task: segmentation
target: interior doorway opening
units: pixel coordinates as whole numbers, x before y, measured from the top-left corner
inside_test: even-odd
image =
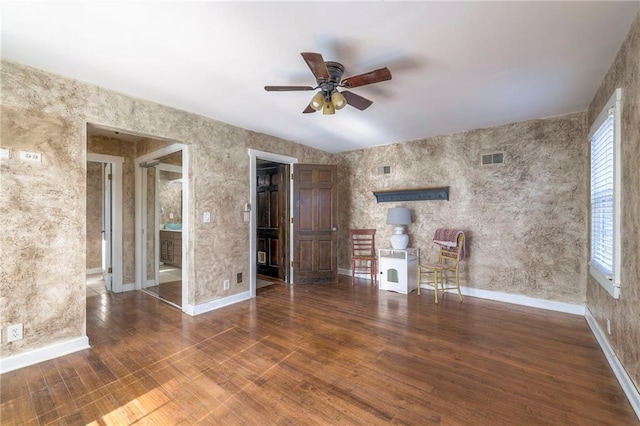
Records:
[[[290,169],[289,164],[259,159],[256,162],[256,223],[257,245],[256,261],[257,281],[256,287],[259,288],[270,285],[275,282],[287,282],[289,259],[289,227],[290,207],[289,203]]]
[[[293,235],[291,222],[291,180],[290,175],[293,165],[299,162],[297,158],[261,151],[249,149],[248,153],[250,158],[250,208],[251,212],[250,219],[250,296],[255,298],[258,285],[269,285],[271,280],[280,280],[287,283],[291,283],[293,279],[291,263],[292,259]],[[262,185],[259,185],[258,168],[263,167],[261,174],[264,176],[270,168],[276,168],[284,166],[278,173],[282,173],[283,182],[282,186],[286,188],[286,195],[279,194],[280,198],[284,197],[286,204],[276,215],[264,216],[260,217],[260,224],[268,225],[269,217],[279,217],[284,219],[279,224],[283,229],[278,231],[278,235],[284,235],[284,240],[277,243],[280,251],[278,257],[285,260],[279,261],[278,270],[283,272],[278,272],[283,278],[275,278],[264,275],[258,273],[259,265],[268,266],[268,259],[266,254],[261,254],[260,264],[258,260],[258,252],[265,252],[264,248],[266,243],[262,243],[261,250],[258,249],[258,186],[269,187],[266,177],[261,177]],[[270,191],[266,190],[262,196],[266,201],[267,193],[271,198]],[[268,203],[269,209],[272,203]]]
[[[176,297],[157,290],[156,297],[162,293],[170,303],[184,309],[188,296],[188,260],[186,254],[188,227],[188,145],[173,141],[87,122],[86,132],[87,150],[87,296],[115,292],[142,290],[149,268],[157,286],[169,282],[177,282]],[[155,169],[159,183],[154,188],[163,186],[174,188],[171,205],[166,208],[166,220],[154,206],[151,211],[158,216],[159,226],[155,219],[148,223],[142,220],[143,205],[141,188],[143,183],[140,163],[146,163],[156,159],[161,166]],[[159,230],[161,226],[178,236],[165,253],[173,254],[172,259],[177,265],[169,265],[159,261],[161,246]],[[97,207],[98,213],[94,214],[97,231],[90,235],[89,228],[90,207]],[[153,255],[147,259],[145,241],[147,235],[153,236]],[[101,209],[111,208],[110,222],[103,220]],[[89,181],[89,172],[94,169],[99,180],[92,185]],[[89,197],[92,186],[96,188],[94,192],[103,192],[96,200]],[[91,244],[98,253],[89,260],[89,248]],[[158,267],[146,268],[147,261]],[[102,276],[103,272],[111,274],[111,278]],[[97,291],[90,291],[89,285],[94,286]],[[164,193],[158,192],[157,196],[162,199]],[[105,266],[110,258],[112,267]],[[110,190],[111,196],[105,195]],[[174,229],[179,225],[182,229]]]
[[[86,256],[86,275],[87,295],[101,295],[112,291],[117,292],[123,291],[122,237],[122,165],[124,161],[123,157],[92,153],[88,153],[86,167],[86,242],[85,246]]]

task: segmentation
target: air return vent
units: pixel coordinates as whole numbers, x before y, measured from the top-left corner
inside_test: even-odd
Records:
[[[378,169],[378,174],[391,174],[391,166],[379,166]]]
[[[481,163],[483,166],[488,165],[495,164],[499,164],[503,163],[504,158],[504,154],[502,152],[498,152],[500,153],[484,154],[482,155],[481,159]]]

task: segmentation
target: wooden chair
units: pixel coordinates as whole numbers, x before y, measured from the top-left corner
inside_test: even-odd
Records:
[[[457,233],[456,246],[450,247],[440,245],[438,260],[436,263],[420,264],[418,268],[418,285],[417,292],[419,296],[421,283],[434,288],[435,303],[438,304],[438,290],[442,290],[443,294],[447,290],[456,289],[458,293],[460,301],[462,301],[462,296],[459,281],[459,267],[460,261],[464,256],[464,249],[465,237],[463,232]]]
[[[353,287],[356,274],[369,274],[371,278],[372,284],[377,285],[377,257],[375,251],[375,229],[351,229],[350,233],[352,264],[352,285]]]

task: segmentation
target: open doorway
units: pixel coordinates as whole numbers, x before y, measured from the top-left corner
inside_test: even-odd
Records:
[[[289,198],[289,183],[290,169],[289,165],[272,161],[257,159],[256,164],[256,212],[257,252],[256,258],[257,282],[256,287],[260,288],[274,283],[286,281],[289,262]]]
[[[87,207],[86,212],[86,275],[87,295],[101,295],[111,291],[121,292],[123,288],[122,257],[122,168],[124,158],[117,156],[87,153],[86,192]]]
[[[186,274],[188,260],[185,249],[188,234],[187,145],[164,139],[134,133],[87,122],[86,134],[87,145],[87,260],[88,284],[95,285],[96,292],[91,292],[89,286],[87,294],[104,294],[143,289],[147,272],[146,261],[162,267],[159,260],[160,244],[160,226],[156,224],[155,217],[149,224],[150,233],[146,227],[148,222],[141,219],[142,205],[141,197],[142,175],[140,164],[157,159],[164,165],[157,169],[158,182],[153,188],[164,185],[175,189],[172,199],[178,200],[167,208],[167,220],[158,214],[158,222],[163,224],[173,222],[181,225],[179,236],[170,250],[179,266],[167,265],[163,270],[151,268],[154,284],[159,285],[171,281],[178,281],[177,298],[168,295],[169,302],[179,307],[185,306],[188,284]],[[152,250],[159,255],[147,258],[145,245],[147,234],[153,239]],[[102,265],[105,257],[111,261],[111,268]],[[94,223],[95,232],[89,232],[89,221]],[[111,213],[106,215],[112,220],[104,220],[104,212],[110,209]],[[90,179],[89,174],[95,175],[95,183]],[[99,254],[89,255],[90,249]],[[153,206],[151,211],[155,214],[156,210]],[[111,196],[104,195],[111,191]],[[157,196],[164,196],[160,191]]]
[[[251,258],[250,268],[250,291],[251,297],[255,297],[258,286],[270,285],[273,281],[290,283],[292,279],[291,255],[292,251],[291,198],[291,182],[290,175],[292,165],[298,162],[297,158],[261,151],[249,149],[248,153],[250,157],[250,177],[251,211],[250,220],[251,224],[250,247]],[[266,199],[277,198],[272,193],[274,188],[271,184],[272,179],[282,181],[278,185],[278,191],[282,190],[285,194],[278,194],[279,201],[266,203]],[[266,248],[271,244],[275,245],[278,251],[269,262]],[[278,225],[278,231],[268,229],[273,217]],[[258,228],[265,228],[266,234],[261,232],[262,241],[259,249],[258,234]],[[278,236],[278,242],[269,242],[269,234]],[[258,187],[262,193],[262,202],[258,201]],[[278,213],[270,211],[280,205]],[[277,276],[263,275],[266,271]],[[270,174],[281,176],[278,177],[265,177]],[[258,177],[258,168],[262,177]]]

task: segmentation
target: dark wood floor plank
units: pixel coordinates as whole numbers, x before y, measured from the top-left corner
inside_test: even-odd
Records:
[[[32,424],[200,424],[204,425],[291,424],[317,425],[338,424],[361,425],[394,424],[445,425],[557,424],[632,425],[640,424],[583,317],[466,297],[461,304],[453,297],[445,297],[439,305],[433,305],[432,293],[402,295],[378,290],[362,280],[351,286],[350,278],[341,277],[341,283],[325,285],[273,285],[259,289],[257,298],[194,317],[139,291],[87,298],[87,331],[92,348],[2,375],[0,418],[1,425]]]

